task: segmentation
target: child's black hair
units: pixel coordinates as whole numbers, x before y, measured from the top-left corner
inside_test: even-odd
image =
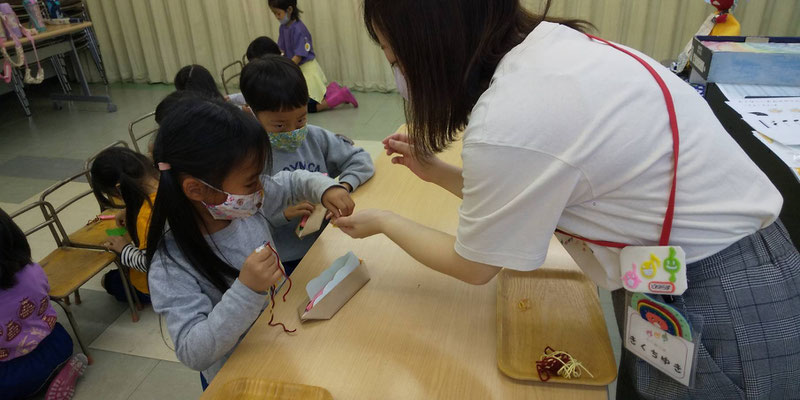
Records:
[[[22,231],[5,211],[0,208],[0,289],[4,290],[12,288],[17,283],[15,275],[26,266],[32,263],[31,254],[31,250],[26,237]]]
[[[195,64],[185,66],[179,70],[175,77],[174,82],[177,90],[181,91],[188,90],[197,92],[210,98],[214,98],[223,99],[224,97],[218,89],[211,73],[204,67],[200,65]]]
[[[205,97],[203,93],[190,90],[176,90],[165,97],[157,106],[155,110],[155,120],[158,125],[164,120],[166,116],[174,107],[177,103],[184,99],[191,98],[200,98]]]
[[[203,99],[186,99],[179,102],[161,123],[153,152],[154,163],[169,163],[169,170],[161,170],[159,186],[148,233],[147,254],[148,263],[152,261],[157,250],[162,250],[165,256],[174,260],[162,240],[167,226],[180,252],[198,272],[218,289],[223,292],[229,288],[230,282],[238,276],[239,271],[215,254],[200,228],[203,221],[191,200],[183,193],[182,180],[188,175],[219,188],[233,168],[250,159],[271,171],[271,149],[268,137],[257,120],[237,107],[222,101]]]
[[[269,7],[274,8],[280,9],[286,12],[290,6],[293,7],[293,11],[289,18],[292,20],[299,20],[299,14],[303,12],[297,7],[297,0],[268,0]]]
[[[140,246],[136,223],[140,209],[145,201],[150,202],[149,194],[145,187],[148,178],[158,178],[157,171],[150,160],[144,155],[127,148],[117,147],[112,147],[101,152],[92,163],[91,170],[92,187],[96,197],[102,206],[112,208],[120,207],[111,199],[121,197],[126,207],[126,213],[127,229],[135,246]]]
[[[246,53],[246,57],[249,62],[269,54],[281,55],[281,51],[278,45],[270,38],[266,36],[260,36],[253,40],[248,46]]]
[[[293,62],[285,57],[274,55],[267,55],[249,63],[243,68],[240,78],[240,88],[247,103],[255,112],[264,111],[287,111],[307,106],[309,98],[307,84],[300,68]]]

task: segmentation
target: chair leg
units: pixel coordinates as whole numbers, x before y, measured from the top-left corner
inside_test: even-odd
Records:
[[[75,297],[75,303],[76,305],[80,305],[82,303],[79,291],[79,289],[76,289],[74,293]]]
[[[133,322],[138,322],[139,320],[138,312],[134,304],[130,286],[131,286],[124,268],[120,264],[115,262],[117,266],[123,285],[127,300],[131,313]]]
[[[91,366],[93,360],[89,353],[88,349],[85,345],[83,341],[76,322],[69,306],[66,302],[61,299],[55,298],[50,298],[55,302],[63,309],[66,314],[80,348],[87,357],[88,362]]]
[[[67,306],[71,305],[70,299],[68,294],[67,296],[63,298],[63,300]]]

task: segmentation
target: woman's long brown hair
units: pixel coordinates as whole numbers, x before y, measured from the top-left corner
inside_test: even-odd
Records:
[[[367,29],[373,40],[378,41],[377,31],[381,33],[393,51],[406,78],[411,101],[406,102],[405,112],[411,138],[420,157],[440,152],[456,139],[459,131],[466,127],[471,110],[487,88],[500,60],[512,49],[519,44],[543,21],[556,22],[580,31],[593,27],[589,22],[576,19],[547,18],[550,2],[546,1],[543,13],[539,15],[531,14],[519,4],[519,0],[364,0],[364,19]]]

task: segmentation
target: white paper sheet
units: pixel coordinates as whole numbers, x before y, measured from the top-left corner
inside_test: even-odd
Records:
[[[743,99],[749,97],[800,97],[800,87],[794,86],[761,85],[747,84],[726,84],[718,83],[717,85],[728,100]]]
[[[800,97],[790,97],[784,98],[775,97],[771,98],[760,98],[738,99],[731,100],[726,103],[741,115],[743,119],[754,129],[770,138],[786,145],[800,145]]]

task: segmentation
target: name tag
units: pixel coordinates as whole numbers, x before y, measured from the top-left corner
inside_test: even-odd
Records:
[[[641,359],[664,373],[671,378],[686,386],[690,386],[693,379],[696,355],[696,343],[700,338],[694,337],[686,318],[675,309],[644,294],[627,294],[629,298],[624,336],[625,348]]]
[[[621,277],[625,289],[632,292],[671,295],[682,295],[687,288],[685,253],[680,246],[627,246],[620,251]]]

